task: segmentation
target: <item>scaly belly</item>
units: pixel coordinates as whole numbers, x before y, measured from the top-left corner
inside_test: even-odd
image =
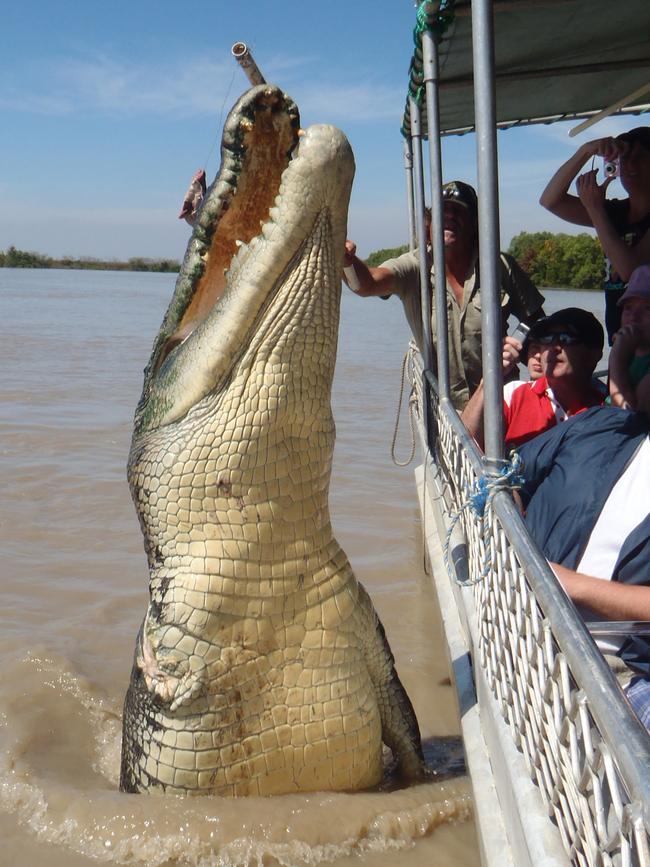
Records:
[[[379,783],[382,771],[381,728],[377,700],[360,653],[347,640],[345,631],[338,633],[310,631],[301,644],[262,654],[243,646],[223,647],[206,674],[205,692],[172,713],[147,685],[147,672],[136,663],[125,705],[122,788],[128,791],[156,790],[178,793],[229,795],[268,795],[296,791],[364,789]]]

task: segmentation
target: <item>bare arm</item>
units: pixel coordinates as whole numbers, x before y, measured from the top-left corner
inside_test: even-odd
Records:
[[[481,381],[460,416],[462,421],[481,449],[484,449],[484,394],[483,381]],[[503,375],[505,376],[512,371],[519,359],[522,348],[522,344],[513,337],[509,336],[504,339],[502,359]]]
[[[468,431],[482,450],[484,449],[484,392],[483,381],[481,381],[462,412],[460,417]]]
[[[348,240],[345,245],[345,251],[343,263],[344,267],[352,267],[356,274],[359,285],[357,294],[364,297],[375,296],[387,296],[393,294],[396,288],[393,272],[389,268],[378,267],[370,268],[356,256],[356,245]],[[349,285],[347,280],[343,274],[344,281]]]
[[[628,325],[623,327],[616,333],[609,359],[609,390],[612,406],[628,409],[637,409],[637,396],[634,388],[631,383],[629,375],[629,367],[635,352],[639,339],[638,331],[632,326]]]
[[[608,620],[650,620],[650,586],[624,584],[617,581],[609,581],[583,574],[554,563],[549,563],[571,599],[576,604],[586,606],[596,614]]]
[[[591,224],[595,229],[605,254],[622,279],[627,281],[636,267],[650,260],[650,231],[647,231],[638,243],[630,247],[620,238],[606,212],[605,207],[605,193],[609,180],[599,186],[596,180],[595,172],[587,172],[579,177],[577,181],[577,188],[581,203],[589,217]]]
[[[593,225],[591,219],[579,197],[568,193],[571,184],[588,160],[595,156],[614,158],[618,155],[618,146],[613,138],[596,139],[582,145],[571,158],[561,166],[548,183],[540,198],[540,204],[555,215],[571,223],[587,226]]]

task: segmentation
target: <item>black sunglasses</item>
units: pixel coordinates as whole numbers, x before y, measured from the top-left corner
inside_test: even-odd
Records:
[[[575,345],[583,342],[579,336],[569,332],[550,332],[534,338],[534,342],[547,346],[557,344],[564,346]]]

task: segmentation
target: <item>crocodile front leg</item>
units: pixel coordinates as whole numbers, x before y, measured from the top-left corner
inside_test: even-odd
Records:
[[[365,589],[359,584],[359,610],[363,613],[366,623],[363,632],[367,638],[364,648],[368,670],[375,690],[382,726],[382,740],[391,750],[397,762],[398,772],[402,778],[410,782],[421,781],[425,775],[425,765],[419,728],[413,707],[395,669],[394,658],[386,637],[383,626]]]

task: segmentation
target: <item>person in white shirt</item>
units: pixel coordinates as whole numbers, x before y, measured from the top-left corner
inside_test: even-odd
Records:
[[[518,451],[522,461],[524,482],[520,492],[528,529],[576,607],[586,621],[611,621],[650,620],[650,421],[646,415],[608,407],[589,409],[527,443]],[[627,696],[642,720],[650,721],[650,641],[638,635],[614,640],[599,640],[599,645],[610,661],[619,663],[619,681],[628,683]]]

